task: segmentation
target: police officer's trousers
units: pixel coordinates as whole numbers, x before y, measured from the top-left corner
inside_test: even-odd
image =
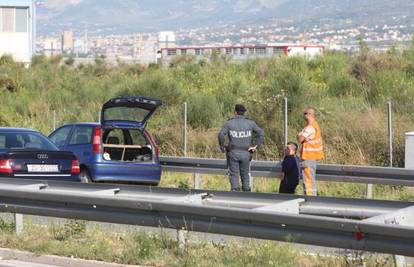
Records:
[[[250,184],[250,171],[251,153],[247,151],[231,150],[233,151],[228,152],[227,157],[227,161],[229,174],[229,178],[231,186],[231,191],[240,191],[239,174],[240,173],[242,184],[242,191],[251,191]]]

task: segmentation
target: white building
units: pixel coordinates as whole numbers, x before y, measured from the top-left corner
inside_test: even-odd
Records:
[[[275,44],[271,45],[240,45],[230,46],[226,45],[220,46],[212,46],[190,47],[185,46],[181,47],[160,48],[160,60],[165,64],[169,64],[172,60],[174,58],[178,56],[192,56],[199,60],[211,58],[213,54],[227,56],[234,61],[244,61],[250,59],[271,58],[283,56],[296,56],[313,57],[322,55],[325,49],[323,45],[292,44]]]
[[[76,39],[74,42],[74,54],[77,56],[81,55],[84,56],[88,54],[88,44],[87,40],[83,39]]]
[[[139,61],[140,63],[145,64],[154,63],[158,60],[156,58],[158,46],[159,36],[158,36],[151,34],[140,34],[135,36],[134,41],[133,54],[133,58]]]
[[[171,31],[160,31],[158,34],[158,49],[168,48],[171,47],[175,47],[176,45],[176,36],[175,32]]]
[[[0,56],[7,54],[11,55],[15,61],[26,63],[30,63],[33,54],[35,50],[35,23],[36,19],[35,8],[35,0],[0,0]]]

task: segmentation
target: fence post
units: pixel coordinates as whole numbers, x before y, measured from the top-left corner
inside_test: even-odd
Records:
[[[285,96],[284,101],[284,130],[285,146],[287,145],[288,141],[288,100]]]
[[[184,102],[184,120],[183,137],[183,152],[185,158],[187,155],[187,102]]]
[[[392,105],[391,101],[388,101],[387,105],[388,107],[388,129],[389,147],[389,163],[390,167],[393,167],[393,139],[392,120]]]
[[[53,110],[53,130],[57,129],[56,128],[56,110]]]
[[[194,189],[201,189],[201,174],[199,173],[194,173]]]

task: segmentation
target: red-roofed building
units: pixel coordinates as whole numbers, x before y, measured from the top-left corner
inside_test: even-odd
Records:
[[[206,59],[210,59],[213,54],[229,56],[233,61],[244,61],[250,59],[271,58],[285,56],[299,56],[312,57],[322,55],[324,51],[324,46],[320,45],[285,44],[278,45],[252,45],[218,46],[203,46],[197,47],[187,46],[168,48],[161,48],[160,52],[160,59],[163,64],[169,64],[174,57],[181,56],[195,56],[198,60]]]

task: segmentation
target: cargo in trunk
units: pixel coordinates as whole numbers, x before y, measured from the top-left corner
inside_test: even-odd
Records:
[[[107,161],[141,162],[152,161],[153,159],[153,149],[150,142],[143,132],[137,129],[105,129],[103,136],[103,159]]]

